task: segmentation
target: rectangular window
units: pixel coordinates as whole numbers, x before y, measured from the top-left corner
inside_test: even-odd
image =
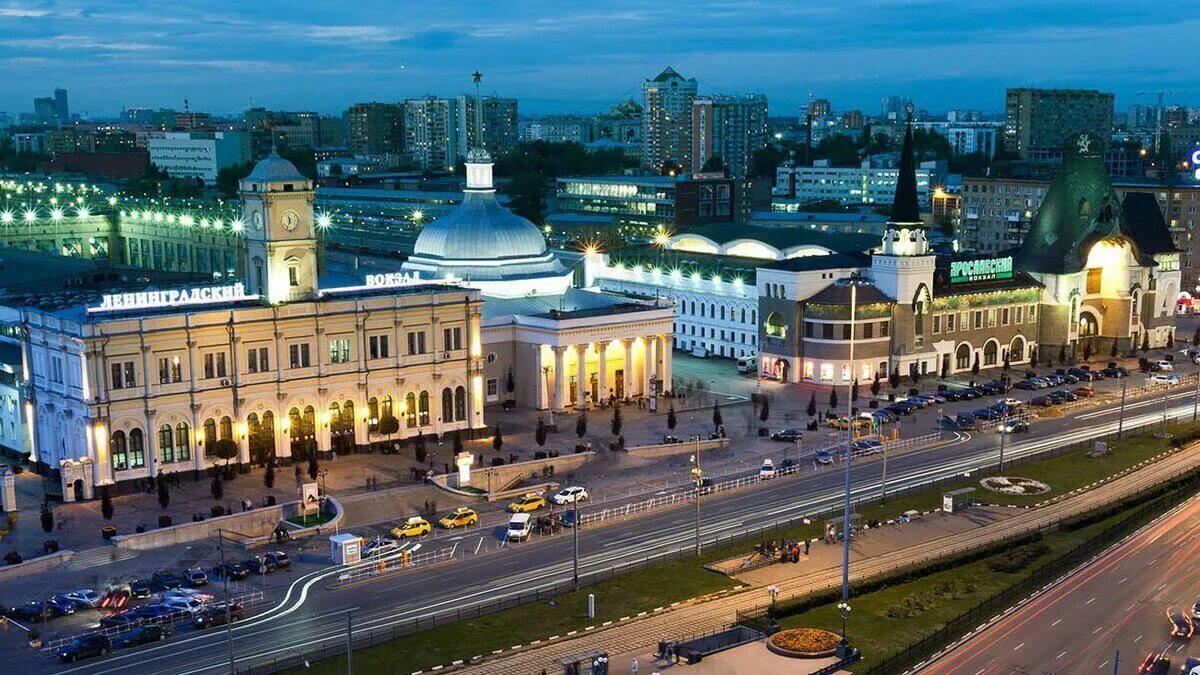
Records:
[[[869,339],[873,338],[873,333],[874,325],[871,323],[867,323],[863,325],[863,339]]]
[[[885,321],[880,323],[880,337],[887,337],[889,333],[889,323]]]
[[[941,315],[933,315],[932,332],[935,334],[939,334],[941,331]]]
[[[390,358],[390,340],[387,334],[369,336],[369,355],[370,359]]]
[[[59,384],[63,383],[63,362],[61,357],[55,356],[51,356],[51,366],[50,381]]]
[[[842,340],[848,340],[852,339],[852,324],[844,324],[842,332]]]
[[[952,313],[946,314],[946,325],[945,329],[947,333],[954,332],[955,328],[955,322],[956,314]]]
[[[1096,294],[1101,292],[1101,284],[1103,268],[1090,268],[1087,270],[1086,285],[1086,293],[1091,294]]]
[[[981,329],[983,326],[983,311],[974,311],[974,318],[973,327],[976,329]]]
[[[248,371],[251,373],[264,373],[270,371],[268,349],[267,347],[259,347],[248,349]]]
[[[491,378],[486,380],[485,386],[486,388],[486,396],[489,401],[493,401],[498,399],[498,378]]]
[[[181,360],[179,356],[173,357],[159,357],[158,362],[159,380],[160,384],[165,384],[182,381]]]
[[[350,360],[350,342],[348,338],[338,338],[329,341],[330,355],[330,363],[348,363]]]
[[[1019,324],[1023,323],[1024,313],[1024,307],[1019,306],[1015,308],[1014,323]]]
[[[814,328],[815,324],[811,322],[807,321],[804,324],[804,337],[809,338],[814,337]]]
[[[206,379],[223,378],[227,377],[227,367],[226,356],[224,352],[211,352],[204,355],[204,370]]]
[[[1001,326],[1005,326],[1009,325],[1010,321],[1010,309],[1006,307],[1001,309]]]
[[[461,327],[455,327],[453,328],[447,328],[443,329],[443,348],[445,351],[458,350],[462,349],[462,331]]]
[[[308,343],[294,343],[289,346],[290,368],[306,368],[311,366],[309,345]]]
[[[408,352],[409,355],[415,355],[427,353],[426,342],[426,333],[423,331],[407,332]]]
[[[833,324],[822,324],[822,339],[833,339]]]
[[[1027,321],[1030,323],[1036,323],[1036,305],[1030,305],[1028,310],[1028,314]]]
[[[112,389],[124,389],[136,387],[136,378],[134,364],[133,360],[124,362],[115,362],[111,364]]]
[[[996,326],[997,320],[997,313],[995,309],[987,309],[988,321],[988,327],[991,328]]]

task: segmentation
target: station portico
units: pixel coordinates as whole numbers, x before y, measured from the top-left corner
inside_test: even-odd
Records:
[[[613,398],[620,400],[651,396],[665,391],[660,385],[671,378],[671,339],[668,334],[564,345],[533,345],[536,370],[545,374],[535,394],[538,408],[549,408],[559,412],[571,406],[581,410],[591,402],[603,403]]]

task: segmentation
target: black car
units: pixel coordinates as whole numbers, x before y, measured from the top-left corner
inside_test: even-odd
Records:
[[[265,558],[271,563],[275,565],[276,569],[280,569],[288,567],[293,563],[290,558],[284,551],[273,551],[265,555]]]
[[[264,575],[275,571],[277,567],[264,556],[252,556],[244,561],[243,565],[255,574]]]
[[[129,582],[130,593],[133,598],[149,598],[153,592],[150,582],[138,579],[134,579]]]
[[[158,624],[138,626],[118,640],[118,646],[127,648],[165,640],[170,634],[170,629],[164,625]]]
[[[1002,413],[990,407],[989,408],[985,408],[974,411],[973,414],[977,419],[980,419],[992,421],[1001,419],[1004,415]]]
[[[939,393],[949,402],[954,402],[964,400],[964,396],[961,390],[948,389]]]
[[[129,611],[125,611],[109,615],[101,618],[99,622],[100,628],[105,629],[110,628],[125,629],[142,624],[143,618]]]
[[[1090,370],[1081,368],[1072,367],[1072,368],[1067,369],[1066,373],[1075,377],[1080,381],[1091,381],[1093,378],[1093,374]]]
[[[795,442],[801,440],[803,436],[801,430],[792,428],[786,428],[773,433],[771,436],[772,440],[786,442]]]
[[[72,640],[64,646],[59,647],[59,658],[68,663],[78,662],[80,658],[88,658],[94,656],[103,656],[113,650],[113,641],[108,639],[108,635],[101,633],[89,633]]]
[[[108,636],[98,633],[80,635],[57,651],[58,656],[65,662],[74,662],[84,658],[96,656],[104,656],[112,651],[112,643]]]
[[[1125,377],[1128,376],[1128,370],[1121,367],[1110,367],[1101,371],[1106,377],[1115,378]]]
[[[976,387],[971,387],[963,390],[965,400],[971,400],[979,398],[984,395],[983,391]]]
[[[200,629],[226,624],[227,615],[232,621],[241,620],[244,616],[244,606],[236,602],[229,605],[228,614],[224,603],[213,604],[194,614],[194,622]]]
[[[1030,380],[1020,380],[1013,385],[1013,388],[1023,390],[1031,391],[1037,388],[1036,384]]]
[[[239,580],[247,578],[250,574],[250,570],[247,566],[237,562],[227,562],[213,567],[214,575],[219,576],[226,577],[233,580]]]
[[[50,604],[42,601],[32,601],[12,608],[6,612],[6,616],[11,619],[28,621],[29,622],[40,622],[45,621],[54,616],[54,609]]]
[[[167,570],[159,570],[152,575],[151,582],[152,587],[160,591],[176,589],[181,588],[185,582],[184,578],[174,572]]]

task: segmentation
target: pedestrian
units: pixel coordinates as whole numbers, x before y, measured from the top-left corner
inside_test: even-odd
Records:
[[[630,667],[630,671],[631,675],[638,675],[639,670],[639,666],[638,661],[636,657],[634,657],[631,662]]]
[[[806,539],[804,543],[804,555],[808,557],[810,550],[810,540]]]

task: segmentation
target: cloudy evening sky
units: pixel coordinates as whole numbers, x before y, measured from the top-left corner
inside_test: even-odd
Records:
[[[640,98],[640,81],[669,65],[700,82],[701,91],[762,91],[770,97],[772,114],[792,115],[809,91],[832,99],[835,107],[877,113],[881,95],[905,94],[930,111],[962,106],[1001,111],[1004,87],[1023,85],[1101,88],[1118,94],[1118,109],[1149,98],[1134,98],[1138,90],[1176,89],[1169,101],[1200,103],[1192,46],[1200,35],[1200,3],[1195,0],[951,0],[713,0],[662,2],[619,0],[351,0],[172,0],[0,0],[0,112],[30,112],[33,96],[48,95],[56,85],[70,89],[72,111],[110,114],[126,106],[181,106],[187,96],[193,108],[219,114],[240,112],[249,102],[277,109],[339,111],[358,100],[392,101],[428,94],[452,95],[465,91],[476,67],[485,74],[485,91],[521,98],[522,113],[602,110],[624,98]]]

